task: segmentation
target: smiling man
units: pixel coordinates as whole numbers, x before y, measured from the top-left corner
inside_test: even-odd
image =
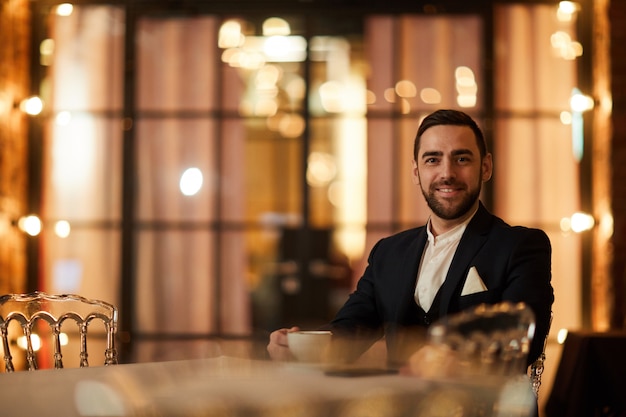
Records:
[[[541,230],[518,226],[511,226],[489,212],[479,200],[482,184],[491,178],[493,163],[482,132],[473,119],[465,113],[454,110],[439,110],[426,117],[420,125],[414,142],[413,181],[420,189],[431,211],[427,224],[380,240],[370,252],[367,266],[354,291],[328,327],[336,336],[347,336],[350,357],[360,354],[377,339],[385,335],[390,366],[402,366],[423,340],[426,328],[437,319],[484,303],[493,304],[504,301],[526,303],[535,313],[536,329],[528,360],[529,364],[536,360],[542,351],[544,339],[549,329],[551,309],[554,298],[551,282],[551,246],[547,235]],[[267,348],[272,358],[287,358],[289,354],[286,334],[297,327],[273,331]]]

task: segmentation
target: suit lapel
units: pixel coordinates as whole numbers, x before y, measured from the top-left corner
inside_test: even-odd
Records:
[[[488,212],[481,202],[477,212],[468,225],[460,241],[445,279],[444,283],[441,288],[440,315],[442,316],[447,314],[452,297],[455,295],[455,290],[459,287],[459,283],[464,279],[468,272],[472,260],[487,240],[489,231],[493,216]]]
[[[426,228],[422,227],[406,252],[403,260],[401,260],[402,264],[402,278],[400,292],[400,297],[397,313],[398,320],[402,323],[408,317],[412,316],[411,311],[413,310],[415,285],[416,285],[417,273],[426,242]]]

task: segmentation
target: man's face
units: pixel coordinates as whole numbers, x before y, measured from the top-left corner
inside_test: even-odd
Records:
[[[430,128],[423,133],[418,151],[417,158],[413,163],[413,179],[415,183],[419,184],[427,203],[435,216],[445,221],[458,220],[462,223],[477,206],[482,184],[482,182],[490,179],[492,171],[492,162],[490,153],[481,160],[480,153],[473,131],[468,126],[438,125]]]

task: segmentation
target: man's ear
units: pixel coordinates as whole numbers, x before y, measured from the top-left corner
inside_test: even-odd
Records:
[[[416,185],[420,185],[420,181],[418,169],[418,165],[416,161],[414,160],[412,160],[412,182]]]
[[[482,163],[482,182],[486,182],[490,180],[492,176],[493,172],[493,162],[492,155],[493,154],[489,153],[483,158]]]

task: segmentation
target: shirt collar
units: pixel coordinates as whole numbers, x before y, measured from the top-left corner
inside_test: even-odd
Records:
[[[446,232],[435,237],[431,231],[431,218],[429,217],[426,227],[427,235],[429,244],[433,245],[440,244],[444,244],[454,240],[459,240],[464,232],[467,226],[474,216],[478,210],[478,207],[464,222],[456,226],[452,229]]]

